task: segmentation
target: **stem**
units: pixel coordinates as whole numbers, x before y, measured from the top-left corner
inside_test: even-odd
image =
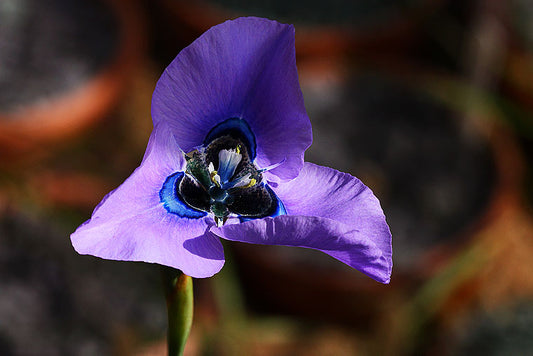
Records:
[[[161,270],[163,279],[167,307],[168,321],[167,343],[168,345],[168,356],[179,356],[183,355],[184,348],[191,328],[193,316],[193,297],[192,278],[173,268],[163,266]]]

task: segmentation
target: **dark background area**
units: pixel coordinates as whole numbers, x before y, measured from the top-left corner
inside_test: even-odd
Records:
[[[394,268],[390,286],[380,284],[319,252],[294,248],[225,243],[226,264],[222,272],[209,279],[195,279],[195,317],[186,355],[533,355],[533,222],[531,211],[533,200],[533,5],[526,1],[393,0],[265,1],[223,0],[197,1],[163,0],[0,0],[0,355],[165,355],[166,312],[158,265],[110,261],[75,254],[68,237],[109,190],[119,185],[139,165],[151,130],[150,101],[157,78],[178,52],[213,25],[238,16],[253,15],[295,24],[298,75],[313,128],[314,142],[306,154],[306,160],[348,172],[362,179],[380,199],[393,235]]]

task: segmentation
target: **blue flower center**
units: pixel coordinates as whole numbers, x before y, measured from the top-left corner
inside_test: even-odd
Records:
[[[283,204],[263,179],[262,171],[257,168],[253,162],[255,155],[255,138],[245,121],[241,119],[229,119],[218,125],[208,133],[203,145],[185,155],[187,164],[185,172],[179,172],[174,174],[167,179],[160,193],[161,200],[168,211],[182,217],[197,218],[211,214],[218,226],[223,225],[229,217],[237,217],[242,221],[269,216],[287,214]]]

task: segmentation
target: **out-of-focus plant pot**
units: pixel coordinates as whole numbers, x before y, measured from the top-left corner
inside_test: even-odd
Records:
[[[0,149],[3,163],[25,157],[40,155],[53,145],[77,134],[105,116],[117,101],[133,69],[139,60],[144,37],[141,18],[136,2],[113,0],[67,2],[60,0],[45,4],[37,1],[10,1],[2,2],[4,36],[0,44],[2,48],[2,101],[0,108]]]
[[[9,167],[10,175],[0,182],[0,202],[2,193],[2,184],[5,188],[6,199],[19,206],[26,196],[33,204],[37,203],[42,208],[48,210],[59,208],[83,213],[86,218],[101,199],[110,191],[115,188],[137,167],[145,149],[152,127],[150,116],[150,101],[153,90],[153,86],[157,79],[157,73],[145,67],[145,70],[136,70],[128,82],[128,86],[121,95],[121,99],[107,121],[88,130],[74,140],[69,140],[68,145],[64,145],[40,161],[25,161],[22,165]]]
[[[487,230],[501,218],[501,213],[516,205],[519,193],[517,189],[523,163],[514,148],[514,141],[488,119],[479,125],[472,124],[451,104],[443,103],[417,85],[414,71],[404,76],[408,81],[397,80],[382,75],[326,71],[321,75],[315,66],[307,73],[306,63],[301,63],[299,70],[307,109],[313,125],[314,141],[305,159],[356,175],[372,188],[381,201],[393,235],[393,259],[395,264],[390,286],[384,286],[319,252],[291,248],[258,246],[239,244],[233,246],[241,265],[240,271],[250,304],[257,310],[295,314],[313,318],[340,321],[370,329],[381,313],[387,313],[444,267],[476,238],[478,232]],[[426,79],[419,77],[422,85]]]
[[[240,16],[255,16],[271,18],[283,22],[296,24],[296,48],[298,56],[311,56],[320,55],[335,56],[367,49],[398,51],[412,42],[417,36],[417,27],[441,6],[444,0],[386,1],[337,1],[333,2],[315,1],[271,1],[207,0],[198,1],[174,0],[164,0],[163,4],[168,13],[176,20],[180,33],[189,28],[191,40],[211,27],[228,19]]]
[[[505,70],[506,70],[504,81],[505,89],[510,93],[512,97],[516,98],[518,103],[524,106],[529,110],[533,109],[533,97],[531,94],[533,91],[533,54],[518,48],[512,48],[510,51]],[[533,126],[533,122],[530,120],[528,124],[529,126]]]
[[[459,258],[451,262],[449,267],[437,275],[422,288],[413,299],[415,301],[402,310],[399,317],[389,318],[388,323],[394,325],[392,335],[393,342],[389,346],[388,350],[404,350],[406,354],[451,355],[466,354],[470,355],[531,354],[518,351],[531,341],[531,335],[523,339],[523,330],[531,330],[529,316],[510,310],[512,305],[523,304],[527,306],[523,314],[531,314],[531,304],[533,300],[533,277],[530,259],[533,252],[533,225],[531,216],[524,207],[507,202],[506,207],[493,210],[493,222],[485,226],[478,232],[473,242]],[[483,341],[479,338],[489,330],[494,337],[490,352],[484,349],[473,352],[463,352],[472,347],[479,347]],[[498,325],[488,325],[496,321],[495,317],[504,317],[497,323],[501,326],[512,323],[517,332],[497,334]],[[514,341],[518,341],[516,354],[503,351],[510,350]],[[492,315],[487,324],[487,318],[480,318],[480,314]],[[489,328],[484,331],[480,324],[484,324]],[[514,336],[519,338],[508,343]],[[409,313],[401,315],[405,310]],[[525,326],[520,331],[520,325]]]
[[[68,235],[74,228],[74,223],[48,211],[40,215],[17,208],[5,208],[0,205],[0,282],[1,286],[0,301],[0,354],[5,355],[134,355],[134,346],[138,347],[164,335],[166,327],[165,301],[161,294],[158,267],[151,264],[108,261],[76,254],[69,242]]]
[[[533,107],[533,29],[531,26],[531,20],[533,17],[533,5],[527,1],[521,0],[513,0],[506,3],[505,12],[500,15],[502,24],[508,35],[509,42],[506,61],[503,70],[503,85],[505,90],[521,104],[525,106],[531,111]],[[529,121],[527,124],[531,129],[533,122],[529,116]]]

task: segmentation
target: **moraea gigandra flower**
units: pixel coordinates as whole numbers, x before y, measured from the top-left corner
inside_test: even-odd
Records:
[[[154,126],[142,163],[124,183],[105,197],[88,220],[71,235],[72,243],[77,252],[107,259],[151,262],[176,268],[193,277],[209,277],[218,272],[225,263],[221,239],[259,244],[305,247],[322,251],[382,283],[389,283],[392,265],[391,235],[378,199],[360,180],[346,173],[304,162],[304,152],[312,142],[311,124],[305,110],[296,68],[293,26],[258,18],[239,18],[213,27],[180,52],[159,79],[152,98],[152,117]]]

